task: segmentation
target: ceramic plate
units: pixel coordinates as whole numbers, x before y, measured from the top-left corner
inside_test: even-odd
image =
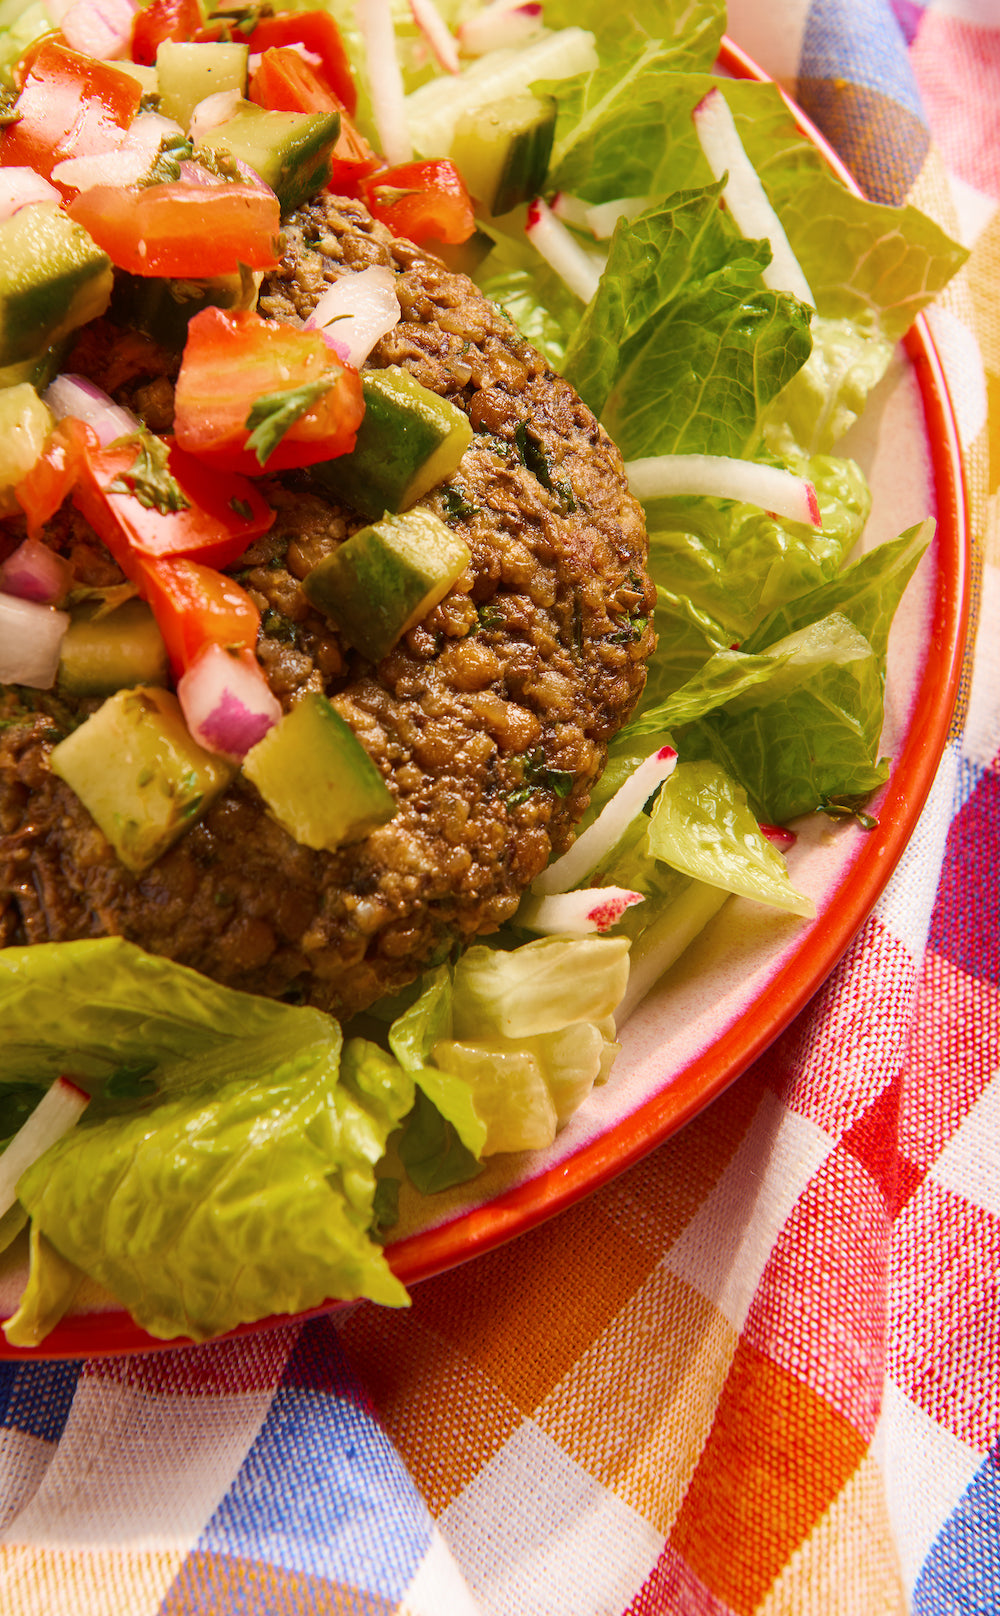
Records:
[[[488,1250],[571,1205],[653,1149],[707,1106],[777,1037],[820,987],[876,902],[915,827],[947,738],[960,674],[966,614],[967,534],[958,440],[943,374],[926,322],[919,319],[841,453],[854,454],[869,475],[875,498],[863,545],[870,548],[930,514],[938,519],[935,540],[907,590],[890,637],[883,752],[893,759],[891,778],[870,807],[879,824],[872,831],[817,815],[802,823],[788,861],[793,883],[816,899],[817,919],[808,924],[733,898],[629,1018],[621,1033],[622,1049],[609,1082],[595,1092],[549,1150],[527,1156],[494,1157],[476,1182],[430,1200],[403,1191],[399,1224],[389,1248],[393,1269],[408,1285]],[[100,1355],[163,1347],[140,1330],[106,1295],[92,1286],[45,1342],[38,1356]],[[738,48],[727,41],[720,66],[734,77],[766,78]],[[12,1311],[23,1282],[23,1271],[0,1273],[0,1317]],[[847,172],[811,124],[793,107],[794,118],[848,184]],[[0,1336],[0,1357],[20,1356]]]

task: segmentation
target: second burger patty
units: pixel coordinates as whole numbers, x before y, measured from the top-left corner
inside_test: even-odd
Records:
[[[362,841],[329,853],[300,847],[268,816],[253,787],[240,777],[177,844],[139,877],[122,868],[77,798],[48,770],[51,725],[35,716],[0,733],[0,941],[41,941],[117,933],[234,986],[273,995],[291,992],[344,1016],[406,983],[453,944],[494,930],[512,914],[526,885],[569,840],[604,764],[607,743],[628,716],[643,686],[655,593],[645,570],[646,538],[641,509],[627,490],[620,456],[589,410],[469,280],[374,223],[360,203],[325,197],[287,221],[285,258],[260,289],[260,313],[300,324],[342,271],[384,263],[394,270],[402,320],[373,350],[371,365],[397,364],[468,413],[475,435],[454,477],[423,500],[470,546],[471,566],[445,597],[376,667],[361,658],[308,603],[299,582],[308,570],[365,522],[311,487],[308,473],[261,481],[261,489],[278,510],[276,523],[233,570],[262,610],[258,658],[286,709],[305,690],[324,690],[357,733],[399,804],[395,817]],[[119,396],[169,415],[169,386],[140,375]]]

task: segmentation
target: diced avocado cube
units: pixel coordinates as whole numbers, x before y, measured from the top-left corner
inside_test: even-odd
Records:
[[[157,51],[156,68],[160,112],[188,130],[193,110],[200,101],[217,92],[237,90],[242,97],[246,92],[249,49],[246,43],[209,42],[199,43],[168,41],[160,44]]]
[[[332,849],[361,839],[396,814],[396,804],[376,766],[353,731],[325,696],[312,691],[296,704],[245,756],[242,769],[259,791],[270,813],[299,844],[316,849]]]
[[[13,488],[35,464],[53,427],[53,415],[27,381],[0,390],[0,514],[9,514],[19,509],[13,496]]]
[[[142,685],[165,685],[167,681],[167,655],[163,639],[151,610],[143,600],[129,599],[112,611],[96,615],[92,604],[76,609],[61,645],[57,686],[63,694],[107,696],[121,689]]]
[[[103,314],[109,303],[113,281],[110,258],[98,248],[85,229],[68,218],[54,201],[28,204],[0,223],[0,367],[40,358],[48,347],[61,337]]]
[[[120,270],[116,275],[110,310],[112,321],[125,328],[142,332],[169,349],[183,348],[189,323],[201,309],[212,306],[229,310],[251,310],[256,304],[259,278],[244,265],[240,272],[198,280],[134,275]]]
[[[209,131],[198,142],[194,152],[225,156],[244,161],[258,173],[277,195],[282,214],[292,211],[325,185],[330,176],[330,157],[340,133],[340,113],[304,113],[267,110],[245,101],[233,116]]]
[[[394,513],[408,509],[429,490],[452,475],[473,438],[470,422],[462,410],[423,386],[402,367],[394,366],[362,372],[365,411],[352,452],[314,467],[313,474],[324,487],[369,519],[388,511]]]
[[[404,633],[414,626],[440,601],[471,560],[468,547],[436,514],[420,507],[396,515],[386,515],[383,520],[355,533],[307,574],[302,586],[310,602],[330,617],[345,639],[372,662],[380,661]]]
[[[119,691],[51,751],[50,768],[73,790],[109,841],[121,862],[137,874],[147,869],[178,838],[197,821],[233,777],[233,765],[200,747],[187,731],[178,700],[170,691],[149,687]]]
[[[462,174],[471,195],[487,215],[499,216],[538,194],[543,188],[551,155],[556,123],[556,102],[551,96],[539,97],[529,92],[465,112],[457,121],[450,155]]]

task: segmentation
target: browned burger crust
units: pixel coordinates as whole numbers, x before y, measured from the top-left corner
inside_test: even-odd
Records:
[[[0,943],[38,942],[116,933],[240,988],[268,994],[291,993],[345,1015],[407,982],[455,943],[492,931],[513,913],[523,888],[568,841],[605,761],[607,742],[629,715],[643,684],[654,592],[645,570],[646,541],[641,509],[627,491],[620,456],[588,410],[471,282],[374,224],[359,203],[311,204],[291,221],[285,260],[262,288],[260,312],[299,322],[342,268],[384,262],[395,270],[403,320],[372,354],[372,364],[397,363],[467,411],[476,435],[454,479],[426,502],[467,540],[473,561],[448,595],[376,668],[351,651],[306,600],[299,583],[308,568],[363,522],[354,513],[331,506],[300,473],[262,485],[279,512],[275,526],[234,569],[263,611],[259,659],[286,708],[305,690],[325,689],[375,760],[399,805],[395,818],[359,843],[325,854],[299,846],[267,816],[253,786],[239,778],[196,827],[140,877],[124,870],[78,800],[48,769],[48,753],[66,717],[44,697],[26,714],[15,691],[5,698],[9,722],[0,732]],[[62,515],[53,530],[63,548],[99,565],[81,520]],[[138,376],[120,391],[134,402],[154,380],[161,413],[164,379]]]

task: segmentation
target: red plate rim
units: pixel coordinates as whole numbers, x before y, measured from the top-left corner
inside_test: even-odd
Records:
[[[969,608],[969,540],[965,484],[958,433],[947,382],[925,318],[920,316],[902,343],[914,371],[923,403],[937,505],[938,576],[930,637],[936,654],[926,662],[905,737],[879,810],[879,820],[851,869],[851,882],[824,927],[806,934],[801,946],[769,983],[766,1013],[752,1005],[672,1082],[607,1131],[552,1168],[439,1226],[411,1235],[386,1249],[393,1272],[409,1286],[496,1248],[569,1207],[630,1167],[706,1108],[775,1040],[819,989],[873,908],[902,854],[926,800],[947,741],[962,672]],[[0,1360],[116,1356],[192,1345],[185,1339],[162,1341],[147,1334],[122,1310],[65,1317],[37,1349],[15,1349],[0,1339]],[[847,167],[808,117],[782,92],[792,118],[850,190],[862,194]],[[727,36],[719,50],[719,65],[732,76],[770,83],[770,77]],[[294,1316],[276,1316],[237,1328],[225,1340],[325,1314],[344,1304],[334,1303]]]

